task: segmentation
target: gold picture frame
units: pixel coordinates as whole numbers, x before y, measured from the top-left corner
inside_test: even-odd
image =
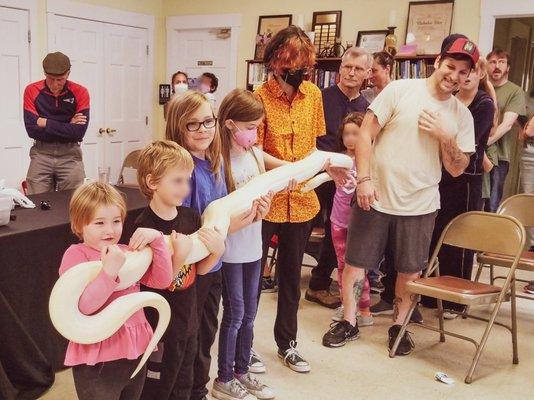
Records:
[[[275,15],[259,16],[255,50],[254,59],[263,59],[263,53],[268,42],[275,34],[291,25],[292,21],[292,14],[286,14],[284,15]]]

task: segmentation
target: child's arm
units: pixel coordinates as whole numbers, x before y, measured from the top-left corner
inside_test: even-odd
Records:
[[[138,228],[132,237],[131,242],[137,240],[142,243],[146,240],[148,240],[153,254],[152,262],[149,268],[140,281],[143,284],[149,287],[160,289],[164,289],[170,286],[173,277],[173,273],[170,249],[168,247],[161,232],[147,228]]]
[[[171,234],[171,243],[173,248],[172,263],[172,273],[173,277],[177,275],[185,263],[185,261],[191,250],[192,246],[192,242],[189,236],[179,233],[178,233],[173,230]]]
[[[116,278],[120,269],[124,263],[124,253],[115,246],[110,246],[102,251],[102,261],[104,266],[94,280],[88,284],[81,296],[78,305],[79,309],[83,314],[90,315],[99,310],[109,298],[118,285]],[[69,248],[63,258],[60,268],[60,275],[69,269],[81,263],[90,261],[80,249],[74,248]]]
[[[225,245],[224,240],[217,230],[207,228],[201,228],[199,231],[199,237],[200,239],[208,249],[210,251],[210,255],[197,263],[197,274],[202,275],[206,274],[217,264],[219,260],[222,256],[225,250]]]

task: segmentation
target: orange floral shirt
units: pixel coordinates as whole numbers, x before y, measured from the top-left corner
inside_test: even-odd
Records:
[[[303,159],[311,151],[316,147],[316,138],[325,134],[326,130],[323,108],[322,95],[320,89],[309,81],[304,81],[300,86],[294,99],[291,103],[275,78],[271,78],[254,92],[262,100],[265,110],[265,118],[258,130],[258,144],[263,146],[265,152],[277,158],[291,162]],[[273,199],[270,211],[265,219],[271,222],[279,223],[290,222],[296,223],[310,221],[319,211],[320,207],[318,199],[314,191],[302,193],[299,185],[297,189],[288,193],[278,193]]]

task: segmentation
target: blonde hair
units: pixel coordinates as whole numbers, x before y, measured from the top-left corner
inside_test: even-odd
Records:
[[[179,97],[174,97],[169,103],[167,114],[166,132],[165,133],[167,140],[171,140],[188,150],[185,136],[188,132],[186,126],[192,116],[200,107],[204,103],[211,105],[205,95],[199,92],[193,91],[189,91]],[[221,167],[221,143],[219,131],[216,128],[213,140],[206,151],[206,157],[211,165],[211,172],[215,175],[216,179],[220,179],[221,173],[220,169]]]
[[[499,112],[496,94],[493,84],[489,80],[486,67],[487,63],[487,59],[480,57],[476,64],[474,69],[481,74],[481,78],[479,84],[479,88],[485,91],[492,99],[494,103],[494,110],[493,127],[498,126],[499,116]]]
[[[148,185],[147,178],[150,174],[150,180],[152,184],[158,184],[169,168],[176,167],[183,169],[191,173],[194,167],[193,160],[189,152],[175,142],[168,140],[159,140],[147,145],[141,152],[138,159],[137,176],[139,187],[141,191],[147,199],[151,200],[153,196],[153,191]]]
[[[126,204],[122,195],[113,187],[107,183],[91,182],[78,187],[72,196],[69,207],[69,212],[71,223],[71,230],[77,237],[83,240],[83,228],[89,224],[94,217],[97,209],[101,206],[116,206],[120,209],[122,223],[126,216]]]
[[[219,108],[218,125],[221,141],[221,149],[225,173],[225,180],[228,193],[233,192],[236,188],[232,173],[230,157],[230,150],[232,146],[232,131],[226,126],[225,122],[230,119],[234,121],[247,122],[258,120],[264,116],[264,108],[262,103],[255,95],[248,91],[243,89],[234,89],[224,98]]]

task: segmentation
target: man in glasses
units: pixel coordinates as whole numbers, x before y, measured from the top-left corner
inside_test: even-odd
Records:
[[[316,144],[319,150],[335,152],[339,152],[339,128],[342,120],[349,112],[365,112],[369,103],[360,92],[364,80],[368,77],[373,61],[372,56],[363,49],[358,47],[350,47],[344,55],[339,69],[340,79],[338,84],[322,89],[323,105],[327,134],[317,138]],[[330,308],[338,308],[341,304],[339,296],[333,294],[329,291],[332,280],[330,276],[332,272],[337,266],[337,261],[331,237],[330,219],[335,191],[335,185],[332,180],[315,189],[321,205],[321,211],[317,217],[324,221],[325,235],[323,240],[318,264],[312,271],[312,276],[304,298]]]

